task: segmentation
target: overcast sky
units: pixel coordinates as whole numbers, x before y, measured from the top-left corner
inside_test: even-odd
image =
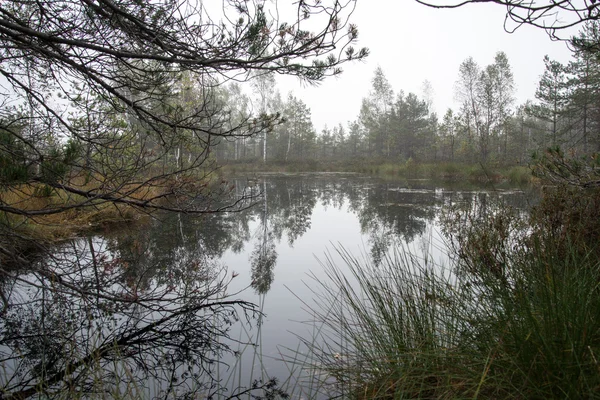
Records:
[[[523,103],[528,99],[533,99],[536,87],[543,70],[543,57],[547,54],[553,59],[563,62],[570,60],[570,53],[565,43],[551,41],[544,31],[526,25],[511,34],[505,32],[503,27],[505,11],[501,6],[486,4],[474,4],[452,10],[436,10],[421,5],[412,0],[359,0],[352,20],[359,28],[359,42],[356,47],[367,47],[371,50],[367,61],[345,65],[343,74],[339,77],[330,78],[317,87],[302,87],[295,78],[278,78],[278,86],[284,98],[290,89],[311,108],[315,128],[319,133],[325,124],[332,127],[340,122],[344,125],[358,116],[362,99],[368,95],[374,70],[377,66],[381,67],[396,93],[401,90],[422,95],[423,80],[429,80],[434,90],[434,107],[440,119],[448,107],[458,110],[454,98],[454,84],[458,76],[459,65],[471,55],[481,67],[491,64],[497,51],[503,51],[507,54],[515,79],[517,104]]]

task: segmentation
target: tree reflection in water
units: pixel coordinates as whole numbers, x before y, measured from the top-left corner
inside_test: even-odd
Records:
[[[261,235],[253,251],[250,256],[251,274],[252,281],[251,285],[259,295],[268,292],[274,279],[274,270],[277,260],[277,256],[276,247],[273,239],[273,235],[265,228],[261,233]]]
[[[268,197],[268,190],[266,180],[263,180],[263,184],[262,201],[263,205],[261,218],[259,239],[256,244],[254,249],[250,256],[252,286],[258,294],[264,294],[268,292],[274,279],[274,269],[277,259],[277,254],[273,238],[273,234],[269,231],[269,218],[267,201]]]
[[[157,273],[158,264],[146,262],[155,256],[154,249],[132,238],[126,251],[124,242],[99,239],[77,240],[55,251],[54,255],[31,266],[26,272],[3,270],[2,290],[10,299],[0,321],[0,388],[3,398],[26,398],[40,392],[50,396],[61,393],[101,392],[107,394],[120,393],[122,397],[187,397],[196,393],[211,397],[226,389],[220,387],[215,374],[224,354],[230,351],[229,328],[240,319],[249,323],[260,315],[255,305],[227,294],[227,286],[233,277],[203,254],[183,248],[172,249],[172,258],[163,273]],[[257,383],[253,391],[274,390],[271,382]],[[238,393],[246,389],[237,387]]]

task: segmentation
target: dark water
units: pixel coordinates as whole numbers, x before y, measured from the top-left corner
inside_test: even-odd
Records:
[[[0,321],[0,392],[23,392],[44,382],[50,391],[68,379],[71,388],[99,391],[98,385],[126,397],[139,396],[211,395],[226,398],[252,386],[253,380],[277,377],[282,388],[299,396],[304,373],[299,366],[303,357],[299,339],[313,336],[309,307],[314,300],[314,281],[326,280],[321,263],[327,256],[343,268],[334,250],[338,245],[368,262],[379,263],[391,249],[400,246],[414,253],[426,254],[440,264],[447,263],[446,242],[439,218],[451,205],[528,208],[527,195],[517,190],[446,188],[426,182],[389,182],[361,176],[337,174],[307,174],[233,179],[234,194],[246,189],[259,193],[254,206],[238,213],[208,215],[200,218],[182,214],[159,215],[149,224],[75,240],[60,247],[28,272],[13,273],[1,283],[2,294],[9,299]],[[81,372],[88,363],[97,367]],[[295,356],[299,364],[288,361]],[[248,303],[228,304],[237,300]]]

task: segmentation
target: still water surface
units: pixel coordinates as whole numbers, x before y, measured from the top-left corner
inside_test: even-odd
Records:
[[[102,273],[110,275],[119,270],[118,278],[106,283],[114,293],[133,293],[130,288],[151,293],[161,293],[161,300],[168,300],[171,287],[182,285],[182,276],[188,276],[191,264],[197,281],[217,270],[228,281],[227,291],[237,298],[257,304],[264,315],[257,329],[256,320],[231,322],[231,340],[225,341],[236,353],[216,352],[214,372],[223,387],[229,387],[229,394],[237,386],[249,386],[255,378],[277,377],[284,388],[298,393],[297,377],[305,378],[297,369],[293,379],[289,379],[294,365],[281,360],[300,349],[298,337],[311,338],[310,313],[305,309],[314,301],[313,282],[326,280],[321,263],[328,255],[343,268],[334,250],[339,246],[365,260],[377,264],[394,248],[400,246],[418,254],[426,254],[440,264],[447,263],[446,242],[440,222],[442,212],[452,205],[460,204],[487,207],[509,206],[526,210],[529,197],[519,190],[477,189],[460,189],[438,186],[426,181],[385,181],[363,176],[344,174],[301,174],[297,175],[269,175],[250,180],[246,178],[232,179],[236,192],[249,187],[260,195],[253,207],[238,213],[208,215],[202,218],[181,214],[162,215],[141,228],[126,229],[77,240],[62,247],[78,250],[56,259],[82,265],[83,260],[102,266]],[[13,284],[14,301],[25,308],[12,308],[14,315],[2,320],[5,329],[10,328],[0,341],[4,371],[19,370],[7,355],[16,351],[25,352],[43,344],[18,342],[14,338],[31,328],[18,315],[26,310],[25,304],[39,302],[39,296],[46,296],[40,289],[51,276],[33,273]],[[90,334],[91,325],[85,329],[73,322],[73,334],[64,332],[65,337],[104,338],[127,324],[138,328],[134,315],[154,319],[164,316],[170,306],[139,308],[134,311],[114,310],[96,299],[103,333]],[[82,267],[81,278],[91,286],[99,282],[97,268],[91,272]],[[94,305],[86,301],[69,299],[71,303],[79,301],[87,304],[83,313],[90,319]],[[185,296],[172,296],[172,304],[185,304]],[[110,327],[100,316],[111,314]],[[30,290],[24,282],[37,284],[38,290]],[[154,384],[153,394],[158,393],[164,384]],[[201,290],[193,285],[179,293]],[[177,369],[180,379],[192,379]],[[32,368],[42,363],[34,360],[28,365]],[[47,311],[61,312],[58,305]],[[57,260],[53,268],[63,268]],[[1,382],[6,389],[6,375]],[[193,341],[184,335],[184,340]]]
[[[440,219],[443,212],[459,204],[467,206],[512,207],[523,210],[529,207],[528,196],[520,190],[492,188],[462,189],[438,186],[427,181],[385,181],[363,176],[331,174],[309,174],[300,176],[263,176],[257,185],[263,189],[263,196],[255,208],[240,216],[234,232],[245,232],[243,247],[228,247],[219,258],[238,274],[231,287],[240,289],[249,285],[254,289],[245,293],[246,298],[262,305],[265,316],[260,338],[262,362],[255,361],[254,369],[261,367],[271,376],[284,380],[288,378],[290,365],[279,361],[298,350],[298,336],[311,339],[313,326],[310,313],[306,310],[315,300],[315,280],[322,281],[327,279],[322,264],[328,256],[343,271],[344,265],[335,249],[341,247],[365,261],[377,264],[397,246],[418,255],[426,255],[440,265],[447,264],[447,239],[444,235]],[[266,254],[266,264],[257,263],[256,254]]]

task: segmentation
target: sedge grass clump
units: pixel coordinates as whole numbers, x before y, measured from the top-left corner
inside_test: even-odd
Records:
[[[491,372],[501,376],[512,370],[519,371],[511,380],[515,391],[528,394],[527,398],[596,398],[600,389],[600,370],[597,359],[600,349],[600,290],[598,286],[600,279],[600,262],[591,254],[582,256],[575,251],[564,254],[537,246],[522,257],[516,266],[511,267],[508,282],[496,281],[494,285],[487,284],[486,289],[494,290],[493,300],[500,305],[494,308],[493,321],[496,327],[503,334],[499,337],[497,362]]]
[[[358,398],[484,398],[533,399],[594,398],[600,393],[600,284],[600,261],[593,252],[581,252],[574,242],[570,252],[550,244],[547,237],[533,237],[531,226],[523,222],[524,217],[506,211],[487,214],[486,218],[461,220],[476,225],[464,230],[461,237],[453,235],[457,250],[450,265],[444,266],[434,264],[429,257],[418,257],[399,248],[377,266],[354,257],[342,249],[338,250],[343,260],[344,272],[329,258],[325,264],[330,282],[319,283],[317,306],[312,309],[322,334],[307,341],[317,365],[334,384],[326,387],[339,395]]]
[[[324,264],[329,277],[329,282],[319,282],[317,305],[312,311],[322,334],[306,341],[312,352],[315,363],[335,385],[321,385],[329,390],[328,394],[364,398],[450,398],[474,392],[477,372],[483,369],[484,363],[471,355],[474,349],[466,344],[472,333],[469,328],[476,315],[477,303],[473,292],[451,272],[404,252],[396,251],[377,266],[366,260],[360,260],[339,248],[347,273],[342,272],[330,259]]]

